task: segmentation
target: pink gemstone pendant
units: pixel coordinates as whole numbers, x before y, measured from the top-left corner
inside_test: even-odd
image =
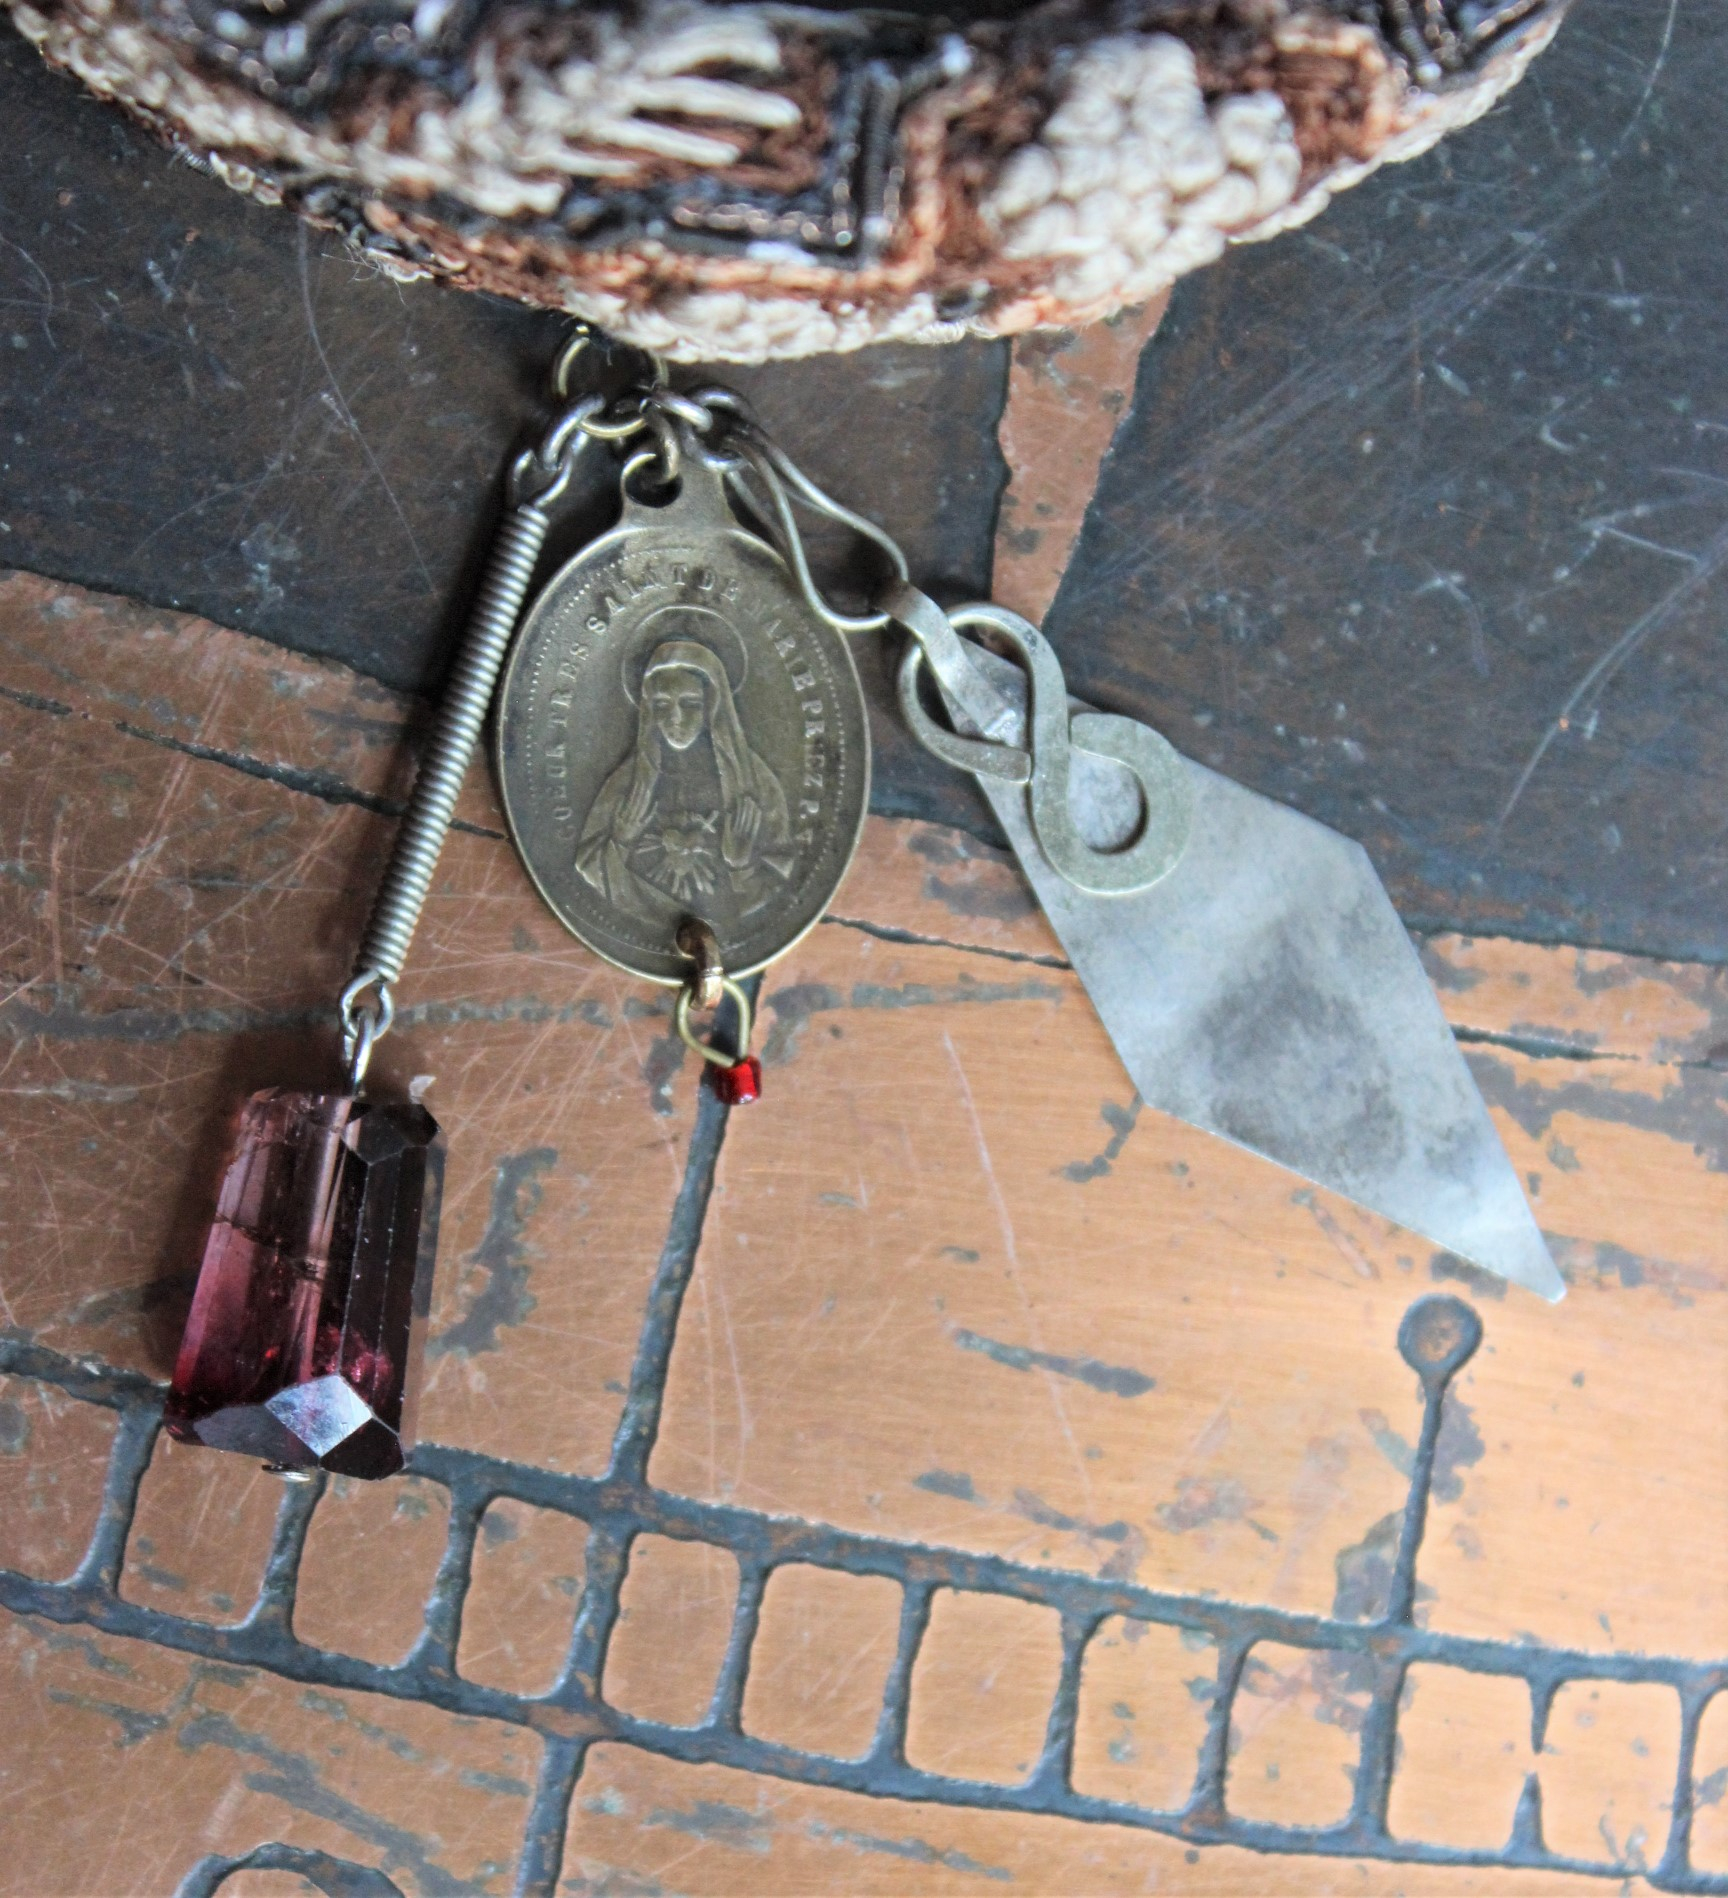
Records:
[[[271,1089],[247,1102],[211,1228],[167,1403],[165,1424],[174,1438],[253,1455],[277,1467],[376,1478],[400,1471],[413,1440],[414,1400],[431,1292],[444,1158],[443,1134],[423,1106],[375,1103],[355,1096]]]

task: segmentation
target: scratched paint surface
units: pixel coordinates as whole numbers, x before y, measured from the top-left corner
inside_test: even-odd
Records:
[[[1721,1404],[1728,1010],[1718,971],[1628,956],[1439,936],[1425,956],[1572,1286],[1557,1310],[1509,1293],[1393,1228],[1138,1107],[1056,946],[1000,854],[942,827],[876,819],[834,916],[763,983],[767,1100],[744,1116],[703,1108],[660,1008],[556,939],[511,859],[484,783],[472,786],[434,898],[387,1074],[426,1093],[451,1132],[451,1206],[416,1474],[287,1498],[249,1464],[148,1439],[210,1187],[209,1141],[237,1092],[321,1074],[320,1028],[401,783],[410,708],[370,684],[206,626],[16,576],[0,584],[5,942],[0,1562],[8,1701],[0,1838],[33,1892],[204,1890],[285,1891],[382,1870],[401,1892],[1553,1891],[1728,1875],[1722,1542],[1728,1427]],[[1395,1340],[1414,1299],[1460,1293],[1486,1325],[1423,1441],[1423,1398]],[[1696,1871],[1673,1855],[1678,1787]],[[1429,1505],[1418,1556],[1409,1525],[1413,1479]],[[133,1471],[102,1506],[105,1459]]]
[[[929,1539],[1180,1587],[1214,1586],[1220,1559],[1252,1598],[1318,1611],[1365,1612],[1376,1528],[1395,1507],[1409,1463],[1403,1367],[1375,1352],[1416,1288],[1464,1284],[1493,1303],[1493,1336],[1463,1379],[1439,1463],[1428,1572],[1444,1571],[1435,1622],[1510,1637],[1534,1630],[1589,1646],[1728,1645],[1714,1554],[1728,1482],[1728,1434],[1699,1382],[1661,1369],[1728,1346],[1721,1239],[1728,1152],[1728,1076],[1694,1058],[1577,1057],[1584,1040],[1635,1041],[1624,998],[1649,984],[1647,1046],[1692,1048],[1717,1036],[1705,973],[1605,955],[1581,984],[1570,953],[1437,940],[1429,960],[1454,972],[1445,997],[1503,1135],[1572,1283],[1556,1310],[1516,1296],[1395,1227],[1137,1106],[1073,977],[1031,959],[1052,949],[1042,924],[1027,918],[1010,950],[998,930],[986,956],[827,926],[764,983],[765,1061],[787,1117],[753,1116],[729,1137],[672,1372],[655,1474],[673,1488],[875,1528],[890,1517]],[[907,900],[895,904],[892,863],[872,863],[872,912],[909,933],[935,933],[927,839],[910,831],[899,861]],[[1354,1343],[1352,1375],[1279,1376],[1277,1402],[1243,1407],[1239,1392],[1261,1364],[1320,1365]],[[1569,988],[1574,1019],[1538,1038],[1523,1017],[1532,969]],[[963,938],[982,880],[970,884],[946,927]],[[1675,1559],[1627,1567],[1628,1550],[1645,1537]],[[787,1401],[788,1377],[823,1393],[822,1407]],[[1498,962],[1500,981],[1472,986],[1458,972]]]
[[[1237,250],[1176,286],[1047,627],[1081,696],[1150,720],[1184,751],[1365,841],[1406,917],[1441,926],[1723,960],[1728,784],[1720,600],[1728,532],[1728,248],[1722,234],[1728,15],[1670,0],[1578,0],[1554,45],[1496,110],[1415,164],[1390,167],[1299,231]]]
[[[371,1856],[396,1862],[406,1887],[432,1893],[496,1889],[514,1862],[534,1776],[533,1742],[507,1727],[464,1721],[425,1706],[293,1683],[266,1672],[176,1656],[149,1643],[70,1632],[8,1616],[0,1636],[8,1676],[7,1882],[13,1892],[81,1894],[170,1891],[202,1857],[239,1856],[291,1826],[297,1843],[342,1857]],[[34,1762],[35,1777],[24,1779],[19,1764]]]
[[[199,623],[23,578],[0,580],[0,1790],[9,1889],[389,1892],[1512,1892],[1728,1888],[1728,1420],[1720,1400],[1728,997],[1720,969],[1436,934],[1421,945],[1573,1290],[1558,1313],[1138,1106],[1013,868],[974,833],[875,820],[833,915],[763,989],[768,1099],[748,1116],[698,1110],[692,1069],[653,999],[595,969],[547,923],[471,785],[414,959],[405,1023],[383,1068],[396,1087],[418,1084],[452,1134],[449,1210],[415,1473],[287,1495],[241,1461],[152,1441],[158,1386],[189,1291],[213,1148],[234,1098],[260,1083],[327,1079],[325,1021],[407,776],[420,713],[376,684]],[[1307,519],[1316,444],[1260,427],[1251,480],[1175,389],[1265,380],[1265,331],[1232,322],[1229,298],[1331,311],[1304,276],[1329,256],[1337,215],[1194,286],[1150,358],[1053,629],[1074,663],[1116,662],[1107,696],[1344,817],[1438,914],[1502,917],[1520,862],[1481,859],[1482,887],[1356,796],[1352,701],[1323,744],[1267,697],[1329,688],[1309,604],[1291,622],[1250,609],[1255,568],[1217,549],[1232,521],[1336,606],[1279,521]],[[431,388],[449,355],[445,301],[343,285],[310,249],[288,260],[295,427],[253,466],[345,531],[357,495],[414,557],[368,579],[404,612],[358,616],[314,530],[301,541],[257,529],[245,483],[220,482],[190,514],[147,482],[27,518],[38,532],[140,511],[138,560],[214,511],[248,529],[178,597],[235,599],[247,622],[416,675],[438,640],[429,567],[462,550],[429,521],[470,519],[533,324],[464,300],[490,367],[423,426],[468,443],[452,460],[381,430],[357,364]],[[1615,677],[1658,683],[1629,728],[1599,695],[1539,758],[1518,816],[1596,839],[1564,897],[1587,935],[1703,947],[1710,835],[1695,828],[1675,901],[1614,865],[1648,831],[1613,803],[1637,790],[1622,738],[1684,711],[1667,659],[1713,567],[1702,488],[1647,522],[1584,490],[1626,421],[1607,382],[1560,417],[1529,407],[1536,459],[1576,474],[1567,517],[1601,524],[1567,593],[1514,594],[1507,611],[1524,634],[1570,600],[1637,633]],[[1543,655],[1469,612],[1507,495],[1476,495],[1467,559],[1439,549],[1409,495],[1461,506],[1442,466],[1483,404],[1472,313],[1521,294],[1564,253],[1565,226],[1544,224],[1495,280],[1417,294],[1412,389],[1437,469],[1390,482],[1352,435],[1348,486],[1397,514],[1398,535],[1343,553],[1385,627],[1449,654],[1447,613],[1469,634],[1467,682],[1526,714]],[[1139,342],[1132,326],[1014,350],[996,581],[1038,613],[1061,581]],[[1601,101],[1649,138],[1602,153],[1564,148],[1576,79],[1511,107],[1555,142],[1527,173],[1485,179],[1449,158],[1359,193],[1354,244],[1377,217],[1423,219],[1508,190],[1570,205],[1587,173],[1614,216],[1629,175],[1674,178],[1684,87],[1707,83],[1712,27],[1629,9]],[[801,450],[892,467],[921,570],[973,589],[982,509],[999,465],[983,438],[952,480],[914,441],[867,441],[843,403],[795,402]],[[196,240],[178,227],[144,329],[160,342],[201,284],[284,268],[227,198]],[[1700,318],[1644,281],[1551,285],[1572,300],[1559,345],[1618,362],[1602,326],[1653,324],[1671,363]],[[984,412],[1004,353],[877,354],[901,408]],[[1417,1387],[1399,1326],[1418,1298],[1462,1295],[1483,1315],[1482,1345],[1444,1382]],[[890,726],[884,808],[974,821],[964,795],[938,803]],[[34,143],[56,166],[102,160],[112,121]],[[0,51],[0,83],[51,120],[59,95]],[[1620,745],[1578,833],[1573,772]],[[1447,783],[1481,802],[1494,770],[1471,777],[1438,726]],[[89,325],[82,279],[35,318]],[[1422,746],[1423,815],[1455,829]],[[127,175],[173,203],[204,181]],[[1661,412],[1701,454],[1701,424],[1676,402]],[[1298,626],[1244,662],[1244,640],[1273,622]],[[781,395],[827,386],[827,366],[782,377]],[[181,364],[231,398],[214,354]]]
[[[554,314],[358,269],[339,238],[316,236],[181,163],[145,130],[45,65],[7,19],[0,20],[0,111],[9,161],[0,172],[0,560],[216,619],[300,651],[332,655],[398,687],[431,691],[443,677],[501,500],[500,468],[534,418],[565,324]],[[1005,471],[994,440],[1009,346],[978,340],[940,349],[894,344],[835,358],[723,371],[817,480],[858,499],[859,469],[869,469],[872,510],[904,544],[918,572],[974,596],[988,587],[994,514]],[[891,665],[865,666],[878,743],[878,785],[900,806],[962,822],[989,821],[970,783],[940,769],[895,727]],[[578,480],[582,533],[611,504],[597,457]],[[846,547],[819,545],[818,569],[843,567]]]
[[[8,695],[0,705],[0,747],[7,757],[8,1044],[5,1127],[28,1185],[0,1237],[8,1320],[62,1349],[101,1350],[116,1364],[161,1368],[182,1318],[227,1116],[251,1088],[328,1079],[317,1036],[368,899],[362,867],[387,847],[405,705],[373,685],[196,623],[130,610],[64,611],[75,596],[20,578],[4,589]],[[680,1175],[690,1099],[671,1085],[686,1058],[657,999],[608,976],[521,898],[494,807],[478,788],[464,805],[423,925],[448,976],[421,989],[405,1032],[388,1050],[397,1087],[428,1076],[454,1146],[423,1409],[426,1432],[574,1468],[603,1462],[633,1350],[636,1317]],[[524,1331],[558,1341],[534,1370],[496,1376],[501,1344]],[[596,1263],[589,1283],[539,1270],[544,1242]],[[41,1156],[68,1143],[83,1159],[76,1179],[46,1170]],[[577,1146],[562,1131],[575,1101],[589,1108]],[[628,1093],[642,1112],[612,1112]]]
[[[1125,415],[1141,351],[1161,319],[1169,298],[1165,292],[1148,304],[1081,331],[1036,332],[1015,341],[1010,363],[1009,390],[1000,427],[1001,447],[1012,471],[997,526],[990,598],[1038,623],[1044,618],[1059,585],[1096,488],[1100,466]]]

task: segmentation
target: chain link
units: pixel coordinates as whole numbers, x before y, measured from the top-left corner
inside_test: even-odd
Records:
[[[658,384],[635,389],[572,424],[594,439],[620,445],[646,433],[653,437],[653,448],[631,455],[625,466],[626,479],[641,471],[649,454],[659,465],[658,485],[675,486],[686,456],[725,476],[759,529],[785,560],[805,601],[826,623],[847,634],[880,630],[892,623],[889,613],[877,609],[854,615],[839,608],[820,590],[811,571],[794,510],[794,503],[838,523],[874,546],[886,559],[896,581],[906,583],[910,569],[899,543],[876,523],[846,507],[818,485],[761,429],[745,399],[718,385],[683,393]]]

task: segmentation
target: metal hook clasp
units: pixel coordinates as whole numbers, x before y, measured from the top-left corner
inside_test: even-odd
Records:
[[[786,561],[807,604],[832,627],[846,634],[884,629],[892,616],[880,609],[852,615],[836,609],[817,586],[810,569],[792,505],[794,501],[844,526],[876,547],[886,559],[898,585],[908,583],[909,567],[902,548],[880,525],[842,505],[818,486],[776,445],[749,420],[745,410],[734,423],[728,444],[737,459],[724,466],[736,493],[761,523],[764,536]],[[706,406],[715,407],[717,391],[703,390],[699,397]]]

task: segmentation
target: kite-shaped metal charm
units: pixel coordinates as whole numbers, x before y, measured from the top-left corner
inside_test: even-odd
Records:
[[[1555,1300],[1565,1288],[1414,947],[1361,845],[1178,754],[1143,725],[1068,701],[1053,653],[1029,623],[996,607],[941,612],[908,587],[889,604],[915,636],[902,672],[902,705],[915,730],[952,763],[972,769],[1141,1096],[1151,1106],[1244,1147],[1393,1220],[1472,1263]],[[929,663],[960,738],[935,727],[919,698],[917,674]],[[1039,727],[1064,731],[1060,780],[1038,784]],[[1013,646],[1025,669],[957,636],[954,624],[981,626]],[[1130,888],[1109,885],[1112,868],[1140,857],[1155,875]],[[1093,864],[1064,874],[1077,842]],[[1068,826],[1040,820],[1059,801]],[[1033,750],[1025,751],[1029,683]]]

